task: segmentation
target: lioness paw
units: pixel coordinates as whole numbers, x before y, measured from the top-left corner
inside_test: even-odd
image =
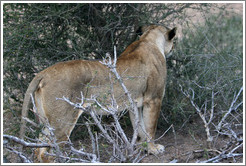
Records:
[[[164,152],[165,151],[165,147],[163,145],[157,144],[150,144],[148,147],[148,153],[151,154],[152,154],[156,155]]]

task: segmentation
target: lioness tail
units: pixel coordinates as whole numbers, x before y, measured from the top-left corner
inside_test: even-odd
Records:
[[[33,80],[31,82],[25,94],[25,95],[22,108],[21,124],[20,131],[20,138],[23,139],[25,135],[26,120],[23,118],[27,117],[29,108],[30,107],[31,99],[31,93],[33,96],[36,89],[37,89],[39,84],[43,77],[39,75],[38,75],[36,76],[35,76]]]

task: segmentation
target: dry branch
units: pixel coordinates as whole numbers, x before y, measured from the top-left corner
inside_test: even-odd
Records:
[[[36,148],[51,147],[55,147],[55,145],[47,143],[31,143],[24,141],[24,140],[14,136],[8,135],[3,135],[3,138],[13,141],[26,147]]]
[[[113,61],[108,53],[105,58],[100,63],[107,66],[114,75],[118,81],[124,92],[127,97],[130,104],[130,111],[132,111],[135,117],[135,126],[133,136],[131,140],[127,138],[127,137],[119,122],[119,115],[118,117],[119,108],[116,101],[114,97],[113,87],[112,86],[111,98],[111,102],[109,107],[105,107],[102,103],[100,103],[94,95],[89,98],[84,98],[81,91],[81,103],[74,103],[65,97],[61,98],[56,98],[59,100],[63,100],[76,108],[78,108],[91,115],[91,116],[95,123],[99,128],[102,133],[103,137],[105,137],[108,142],[113,145],[113,157],[116,158],[122,162],[126,161],[127,158],[130,158],[136,155],[138,156],[137,159],[133,159],[135,162],[141,160],[140,151],[134,150],[136,142],[138,132],[139,120],[138,110],[136,105],[124,83],[122,79],[116,69],[117,59],[116,51],[116,47],[114,47],[114,57]],[[96,109],[92,106],[86,107],[85,108],[83,104],[85,100],[95,104],[102,111],[113,116],[114,122],[112,125],[115,131],[108,127],[103,125],[102,122],[96,113]],[[92,142],[95,142],[94,137],[88,127],[89,133],[91,136]],[[93,152],[95,152],[95,147],[94,143],[92,143],[93,148]],[[109,74],[110,79],[112,74]]]
[[[16,150],[8,146],[4,148],[8,149],[7,150],[18,155],[24,163],[31,163],[33,162],[24,155],[23,154],[23,153]]]
[[[239,105],[234,106],[238,99],[240,95],[243,90],[243,85],[239,91],[235,97],[234,95],[234,98],[231,104],[229,109],[225,115],[223,117],[217,126],[217,130],[220,131],[222,126],[222,124],[225,120],[231,113],[232,111],[237,109],[239,106],[243,104],[243,101],[238,104]]]
[[[192,92],[192,95],[190,95],[186,90],[185,92],[180,84],[181,91],[185,96],[189,98],[192,105],[196,110],[202,120],[204,124],[205,129],[207,136],[207,141],[209,144],[213,141],[213,137],[211,135],[209,125],[213,119],[214,105],[214,95],[215,95],[213,91],[212,90],[212,94],[211,98],[212,102],[209,117],[209,119],[208,122],[206,118],[207,114],[206,101],[205,104],[204,112],[202,112],[202,108],[199,108],[197,104],[195,103],[194,99],[195,93],[193,89],[191,88],[188,89]]]
[[[131,146],[132,148],[135,144],[137,139],[139,123],[139,119],[138,110],[136,105],[131,96],[131,95],[123,82],[122,78],[121,78],[116,69],[117,57],[116,48],[114,45],[114,59],[113,64],[111,58],[109,54],[106,54],[106,58],[101,63],[107,66],[110,70],[116,77],[124,91],[124,92],[127,96],[130,103],[131,107],[132,110],[128,110],[133,112],[135,121],[135,125],[132,126],[135,126],[133,135],[131,143],[130,147]],[[133,149],[131,150],[132,152],[130,153],[133,153]]]

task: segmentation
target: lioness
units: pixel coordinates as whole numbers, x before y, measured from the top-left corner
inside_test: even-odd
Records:
[[[64,96],[75,102],[80,102],[81,92],[86,96],[90,97],[92,94],[105,101],[105,96],[110,90],[109,69],[98,61],[78,60],[61,62],[47,68],[36,75],[30,84],[25,95],[22,111],[22,117],[26,117],[28,112],[32,94],[34,98],[38,113],[41,118],[41,122],[45,123],[46,118],[54,131],[55,136],[58,142],[68,140],[69,137],[78,119],[83,111],[76,109],[66,102],[56,99]],[[117,70],[123,79],[126,86],[132,95],[139,109],[140,126],[138,134],[140,141],[148,141],[148,153],[157,154],[164,151],[164,146],[153,143],[155,135],[157,123],[161,107],[162,100],[164,96],[167,72],[165,55],[169,53],[173,46],[173,39],[176,34],[176,28],[170,29],[163,26],[156,25],[152,25],[142,27],[142,34],[139,39],[128,46],[125,51],[121,54],[117,60]],[[126,98],[120,86],[115,83],[113,92],[119,106],[123,106]],[[39,152],[38,157],[41,162],[48,162],[44,156],[44,149]],[[22,139],[24,136],[25,120],[22,118],[22,124],[20,134]],[[134,124],[134,118],[130,111],[131,122]],[[104,115],[106,112],[97,112]]]

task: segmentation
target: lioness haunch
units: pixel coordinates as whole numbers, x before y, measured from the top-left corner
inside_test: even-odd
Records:
[[[26,117],[31,100],[30,94],[33,95],[41,123],[46,123],[46,118],[54,131],[57,142],[67,141],[78,119],[83,112],[75,108],[66,102],[56,99],[65,96],[73,102],[80,102],[81,92],[87,97],[94,95],[106,102],[110,99],[104,98],[111,87],[109,77],[109,69],[98,61],[80,60],[72,60],[74,61],[61,62],[47,68],[36,75],[30,84],[25,95],[22,111],[22,117]],[[157,123],[161,107],[162,100],[164,96],[167,72],[165,55],[169,53],[173,46],[173,39],[176,34],[176,28],[170,29],[162,26],[152,25],[150,26],[145,26],[141,28],[142,32],[140,39],[129,45],[117,60],[117,70],[122,78],[132,78],[130,79],[124,79],[124,83],[130,92],[137,104],[140,121],[140,125],[138,134],[140,141],[148,141],[148,153],[157,154],[164,151],[164,146],[153,142],[155,135]],[[123,108],[126,98],[119,84],[114,83],[114,95],[119,106]],[[43,148],[38,151],[37,157],[40,162],[52,162],[44,154],[47,149]],[[22,124],[20,134],[22,139],[24,136],[25,120],[22,119]],[[134,117],[130,111],[131,120],[134,128]],[[107,114],[102,111],[98,111],[98,114]],[[43,130],[48,134],[48,129]]]

